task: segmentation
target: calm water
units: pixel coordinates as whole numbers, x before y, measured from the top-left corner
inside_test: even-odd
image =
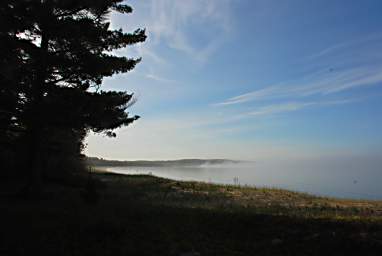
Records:
[[[382,200],[382,161],[378,159],[350,158],[352,159],[323,159],[307,161],[276,161],[269,162],[265,161],[252,163],[215,166],[187,167],[118,167],[108,168],[109,171],[124,174],[151,174],[157,176],[178,180],[197,181],[226,184],[235,184],[255,186],[284,188],[318,195],[351,198],[373,199]]]

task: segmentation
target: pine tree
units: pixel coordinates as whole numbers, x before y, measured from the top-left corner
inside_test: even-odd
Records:
[[[118,0],[2,0],[0,4],[0,29],[1,51],[0,74],[1,91],[0,116],[1,128],[9,133],[15,130],[20,142],[24,143],[29,160],[31,182],[36,188],[40,187],[43,166],[52,155],[59,154],[78,156],[83,148],[83,141],[88,131],[102,132],[109,136],[115,136],[114,129],[132,123],[139,116],[129,116],[126,110],[134,101],[133,95],[125,92],[105,91],[100,90],[103,78],[132,70],[140,60],[113,55],[114,50],[145,41],[145,30],[138,29],[131,33],[110,29],[110,24],[107,19],[111,11],[127,14],[132,12],[132,8]]]

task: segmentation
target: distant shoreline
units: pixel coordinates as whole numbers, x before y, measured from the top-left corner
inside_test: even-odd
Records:
[[[243,161],[227,159],[189,159],[167,160],[159,160],[155,161],[145,160],[125,161],[115,160],[109,160],[101,158],[95,157],[86,157],[86,161],[89,166],[104,167],[163,167],[189,166],[213,165],[226,164],[235,164],[242,163]]]

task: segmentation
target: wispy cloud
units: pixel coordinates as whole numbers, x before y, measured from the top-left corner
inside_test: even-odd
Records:
[[[301,103],[291,102],[293,103],[288,103],[273,105],[262,107],[259,108],[250,112],[244,113],[243,116],[253,116],[268,115],[278,113],[295,111],[315,104],[314,102]]]
[[[156,64],[162,64],[160,65],[167,64],[167,62],[164,58],[160,56],[152,49],[151,49],[150,45],[145,45],[139,44],[137,45],[136,46],[136,50],[138,54],[138,56],[143,56],[143,58],[147,57],[156,62]]]
[[[258,101],[272,99],[280,99],[287,100],[312,96],[321,97],[346,91],[355,88],[382,84],[382,56],[375,54],[381,51],[380,44],[382,40],[382,33],[374,33],[351,40],[335,44],[327,47],[318,52],[306,57],[311,62],[300,66],[305,68],[311,64],[322,66],[327,66],[327,68],[319,70],[313,73],[294,79],[263,87],[262,88],[228,98],[220,102],[211,105],[220,106],[236,105],[254,101]]]
[[[323,96],[340,92],[354,88],[382,84],[382,67],[378,66],[376,67],[369,67],[353,68],[345,70],[335,71],[337,70],[329,70],[324,73],[320,72],[315,76],[304,77],[295,81],[287,82],[286,83],[267,87],[229,98],[221,102],[213,104],[219,106],[234,105],[256,100],[275,99],[273,98],[305,97],[315,95],[319,95]]]
[[[382,34],[378,33],[374,34],[373,34],[365,36],[360,36],[359,38],[348,41],[340,42],[323,49],[322,50],[307,57],[307,59],[314,59],[327,56],[328,55],[333,53],[337,53],[346,50],[347,48],[351,48],[356,47],[363,44],[368,43],[375,41],[380,41],[382,38]]]
[[[260,107],[252,111],[241,114],[240,117],[257,116],[261,116],[281,113],[286,112],[290,112],[313,106],[323,106],[338,105],[350,103],[356,101],[352,99],[345,99],[345,100],[323,101],[300,102],[291,102],[279,104],[276,104]]]
[[[218,48],[231,29],[231,18],[229,4],[231,0],[202,0],[184,1],[162,0],[150,0],[147,5],[149,8],[149,16],[144,18],[147,25],[147,31],[153,44],[164,44],[169,47],[183,52],[196,60],[203,61],[207,60],[209,56],[215,52]],[[202,45],[192,42],[196,34],[191,34],[189,27],[191,23],[194,26],[200,27],[200,31],[205,31]],[[206,32],[206,27],[213,33]]]
[[[213,105],[217,106],[232,105],[236,104],[243,103],[256,99],[268,96],[270,93],[274,92],[277,87],[278,86],[270,86],[262,89],[253,91],[248,93],[243,94],[230,98],[222,102],[213,104]]]
[[[171,79],[163,78],[163,77],[152,74],[148,74],[144,76],[146,77],[146,78],[157,81],[158,82],[169,84],[170,83],[176,83],[177,81]]]

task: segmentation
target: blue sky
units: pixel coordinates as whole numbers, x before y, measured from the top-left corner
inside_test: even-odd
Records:
[[[88,138],[86,154],[114,159],[167,159],[197,157],[201,158],[220,157],[243,159],[303,158],[342,155],[380,155],[382,148],[382,32],[382,1],[300,0],[277,1],[267,0],[148,0],[144,1],[132,0],[128,2],[135,9],[131,15],[111,14],[112,28],[122,28],[126,31],[132,31],[139,27],[147,30],[148,38],[145,43],[115,52],[121,55],[142,56],[142,61],[133,72],[105,79],[103,89],[124,90],[135,93],[139,101],[128,111],[143,117],[131,126],[117,130],[117,138],[113,139],[91,134]]]

